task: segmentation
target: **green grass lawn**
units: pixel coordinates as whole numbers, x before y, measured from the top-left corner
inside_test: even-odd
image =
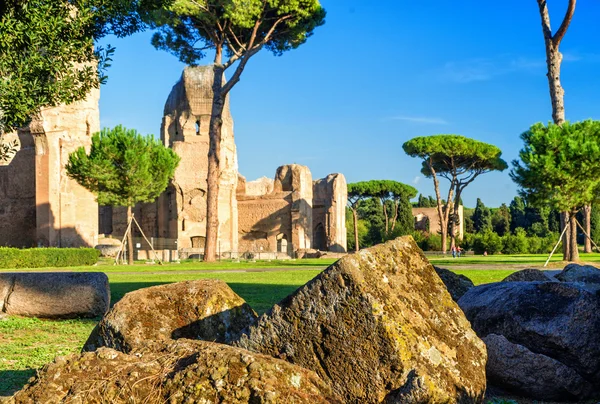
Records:
[[[511,255],[502,255],[502,254],[483,256],[484,255],[471,255],[453,259],[449,253],[447,257],[434,255],[428,257],[432,264],[437,265],[476,265],[481,264],[498,266],[504,264],[516,264],[529,265],[539,267],[543,265],[548,258],[548,254],[533,254]],[[580,261],[587,262],[600,262],[600,253],[580,253]],[[562,253],[559,251],[551,257],[550,263],[558,264],[562,264]]]
[[[143,264],[132,267],[116,267],[119,271],[106,271],[110,282],[112,304],[117,301],[127,292],[149,286],[194,279],[220,279],[228,283],[232,289],[242,297],[260,314],[266,311],[275,304],[314,277],[330,262],[319,261],[319,269],[292,269],[268,272],[200,272],[199,269],[242,269],[241,264],[233,265],[229,262],[224,268],[217,263],[207,266],[203,263],[188,263],[168,266],[182,272],[172,273],[148,273]],[[10,317],[0,323],[0,396],[8,395],[22,387],[30,376],[34,375],[36,369],[51,361],[56,356],[79,351],[98,320],[75,320],[55,321]],[[465,275],[478,284],[501,280],[514,271],[508,270],[461,270],[456,272]],[[135,274],[121,272],[130,272],[134,268],[140,272]],[[255,262],[245,268],[257,268]],[[163,270],[156,266],[152,266],[153,271]],[[265,268],[272,264],[265,262]],[[313,261],[308,267],[316,265]],[[88,266],[81,270],[90,270]],[[280,267],[277,262],[273,267]]]
[[[334,263],[338,259],[329,259],[325,258],[319,259],[277,260],[269,260],[243,261],[238,262],[226,260],[209,263],[202,262],[197,260],[185,260],[180,263],[168,263],[160,265],[157,261],[153,264],[149,264],[144,261],[136,261],[133,266],[123,265],[114,265],[114,260],[111,259],[101,258],[97,264],[93,266],[78,266],[59,268],[30,268],[8,269],[0,269],[0,272],[5,271],[17,271],[21,272],[30,271],[63,271],[86,272],[165,272],[176,271],[231,270],[264,269],[273,268],[297,268],[316,269],[323,268]]]

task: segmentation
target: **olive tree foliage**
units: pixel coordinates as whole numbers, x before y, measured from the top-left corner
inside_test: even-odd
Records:
[[[563,260],[568,261],[576,261],[579,257],[577,246],[577,231],[576,212],[595,201],[600,184],[600,122],[589,120],[575,123],[565,121],[562,125],[537,123],[521,135],[524,145],[519,154],[520,160],[513,160],[510,176],[521,188],[519,194],[535,206],[551,206],[559,211],[568,213],[569,227],[568,235],[569,247],[563,251]]]
[[[410,156],[422,159],[422,175],[433,179],[437,205],[438,218],[440,223],[442,240],[442,251],[447,252],[447,230],[450,223],[451,237],[451,245],[455,245],[457,221],[459,214],[459,207],[462,194],[466,187],[482,174],[494,171],[502,171],[507,168],[507,164],[501,157],[501,152],[499,147],[459,135],[445,134],[429,136],[416,137],[402,144],[404,151]],[[447,204],[443,204],[443,200],[440,191],[439,176],[449,181],[448,193],[446,198]]]
[[[206,261],[214,261],[216,257],[218,226],[218,194],[219,186],[222,115],[227,95],[239,80],[250,58],[263,49],[270,51],[277,56],[302,45],[313,33],[314,29],[324,23],[325,12],[318,0],[174,0],[171,5],[149,16],[157,31],[153,37],[152,42],[155,47],[172,53],[181,61],[189,65],[195,65],[206,56],[208,51],[214,53],[213,62],[214,75],[212,109],[209,130],[208,174],[207,183],[207,231],[204,257]],[[231,68],[233,72],[228,82],[224,80],[224,72]]]
[[[166,147],[159,141],[150,136],[142,136],[134,130],[129,130],[119,125],[113,129],[105,128],[100,132],[93,135],[89,155],[82,146],[69,155],[69,160],[66,166],[66,171],[68,176],[96,195],[99,204],[110,206],[123,206],[127,207],[128,224],[132,216],[132,207],[136,204],[142,202],[152,202],[165,190],[173,176],[180,159],[173,150]],[[133,245],[131,231],[128,235],[129,251],[129,263],[133,264]]]
[[[124,0],[5,0],[0,3],[0,144],[3,133],[25,125],[42,107],[50,107],[83,99],[92,88],[97,88],[106,78],[104,71],[110,64],[110,57],[115,49],[111,47],[94,49],[94,41],[110,33],[120,36],[125,36],[143,28],[141,14],[162,4],[159,0],[128,1]],[[16,144],[1,144],[0,159],[6,161],[16,150]]]

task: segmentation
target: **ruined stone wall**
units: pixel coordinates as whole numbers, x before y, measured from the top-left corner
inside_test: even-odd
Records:
[[[4,135],[4,142],[11,142],[17,140],[19,144],[18,151],[9,162],[0,162],[0,246],[31,247],[36,245],[36,215],[35,192],[35,145],[33,139],[29,133],[21,131]]]
[[[98,102],[100,90],[93,90],[85,100],[53,108],[44,108],[32,121],[29,126],[19,131],[20,149],[11,161],[0,170],[1,185],[0,208],[10,215],[0,237],[6,244],[18,246],[31,245],[66,247],[95,246],[98,232],[98,208],[93,195],[75,182],[67,177],[65,169],[69,154],[81,146],[88,147],[91,143],[91,135],[100,130]]]
[[[295,164],[282,166],[277,169],[274,181],[263,178],[248,183],[241,176],[237,194],[239,218],[239,242],[240,252],[251,251],[264,251],[285,253],[290,255],[297,250],[310,248],[312,237],[312,177],[310,171],[307,167]]]
[[[239,228],[239,252],[279,252],[288,254],[294,251],[291,242],[292,237],[291,218],[291,193],[287,192],[255,197],[255,196],[238,196]],[[281,240],[285,240],[283,247]]]
[[[347,251],[346,228],[345,212],[347,201],[347,184],[345,178],[342,174],[330,174],[325,178],[317,180],[313,183],[313,248],[323,251],[329,251],[342,253]]]
[[[158,236],[177,238],[180,248],[203,247],[206,231],[206,200],[209,139],[208,135],[212,103],[212,86],[214,74],[211,65],[210,66],[186,67],[179,82],[174,86],[166,102],[161,132],[161,138],[166,146],[171,147],[181,158],[169,191],[159,199],[157,216]],[[222,138],[220,158],[221,164],[221,173],[219,197],[219,241],[222,251],[237,251],[238,218],[236,194],[237,184],[237,158],[233,132],[233,124],[227,100],[223,114]]]
[[[438,215],[437,208],[412,208],[412,213],[415,220],[415,229],[424,231],[428,231],[432,234],[439,234],[441,231],[441,227]],[[459,222],[458,237],[461,241],[464,236],[464,221],[463,206],[459,205]]]
[[[298,249],[310,249],[312,241],[312,202],[313,196],[312,175],[308,167],[296,164],[280,166],[277,170],[274,183],[274,193],[281,192],[291,192],[291,226],[292,230],[291,241],[294,247],[294,251]]]

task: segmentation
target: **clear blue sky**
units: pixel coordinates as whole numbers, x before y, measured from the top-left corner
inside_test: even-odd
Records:
[[[300,48],[276,58],[265,50],[253,58],[231,94],[231,101],[240,171],[249,181],[265,175],[272,178],[278,165],[296,163],[309,166],[315,180],[335,171],[343,173],[349,182],[373,179],[391,179],[411,184],[424,194],[433,195],[433,182],[420,175],[420,162],[405,155],[401,145],[411,137],[443,133],[459,134],[497,145],[508,162],[515,159],[522,144],[518,136],[533,123],[552,119],[545,65],[545,52],[536,0],[505,0],[501,2],[427,0],[415,2],[392,0],[374,2],[354,0],[321,0],[328,13],[326,23]],[[102,41],[117,47],[107,86],[102,87],[100,106],[102,126],[122,125],[158,136],[166,97],[180,76],[184,66],[173,56],[150,46],[151,33],[145,32],[123,39],[108,38]],[[566,93],[565,102],[567,120],[600,119],[600,23],[600,3],[593,1],[579,1],[571,27],[561,46],[564,57],[562,80]],[[467,206],[474,207],[477,196],[489,207],[507,203],[516,195],[517,190],[506,172],[483,175],[466,189],[463,199]],[[567,0],[549,0],[553,29],[557,29],[565,11]]]

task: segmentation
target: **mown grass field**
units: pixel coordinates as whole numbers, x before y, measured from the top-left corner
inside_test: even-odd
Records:
[[[241,296],[261,315],[275,304],[311,279],[335,260],[298,260],[294,261],[220,262],[208,264],[200,262],[184,262],[180,264],[152,265],[137,263],[133,266],[114,266],[108,261],[101,262],[98,266],[61,268],[48,270],[83,271],[101,271],[108,274],[111,290],[111,300],[113,304],[129,291],[156,285],[193,279],[220,279],[228,283],[233,290]],[[77,320],[55,321],[10,317],[0,321],[0,396],[9,395],[23,386],[36,370],[57,356],[79,351],[98,320]],[[456,267],[455,272],[469,277],[476,285],[498,281],[515,271],[514,265],[541,267],[547,257],[539,255],[512,256],[464,257],[459,259],[430,257],[432,264],[451,268]],[[600,262],[600,254],[592,254],[581,259],[591,262]],[[560,255],[553,261],[559,266]],[[510,269],[498,269],[504,266]]]

